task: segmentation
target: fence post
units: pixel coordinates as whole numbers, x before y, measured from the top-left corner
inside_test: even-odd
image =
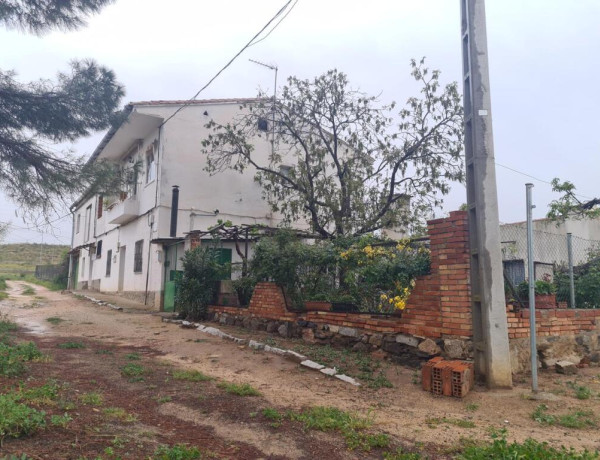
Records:
[[[535,206],[532,203],[532,192],[533,184],[527,182],[526,187],[526,196],[527,236],[527,247],[528,267],[529,289],[530,332],[531,374],[532,372],[532,392],[537,393],[538,389],[537,362],[536,329],[535,302],[535,275],[534,270],[533,247],[532,211]]]
[[[571,308],[576,308],[575,298],[574,281],[573,264],[572,241],[572,233],[567,233],[567,239],[568,261],[569,277],[570,299],[570,304]]]

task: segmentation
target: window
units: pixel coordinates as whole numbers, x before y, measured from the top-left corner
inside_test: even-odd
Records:
[[[91,221],[92,209],[92,205],[90,205],[86,208],[85,215],[85,241],[89,240],[90,239],[91,231]]]
[[[111,272],[112,256],[112,250],[108,250],[107,252],[106,269],[106,277],[110,277]]]
[[[97,210],[97,217],[98,219],[102,217],[103,213],[103,204],[104,198],[103,200],[103,195],[99,195],[98,197]]]
[[[268,121],[264,118],[260,118],[259,117],[257,126],[259,131],[262,131],[267,132],[268,130]]]
[[[101,240],[97,242],[96,249],[96,259],[101,258],[102,252],[102,240]]]
[[[146,152],[146,183],[149,183],[155,180],[156,176],[156,164],[154,154],[154,147],[150,146]]]
[[[76,224],[76,233],[78,234],[80,232],[81,214],[79,214],[77,215]]]
[[[134,272],[137,273],[141,273],[142,271],[143,258],[142,256],[143,244],[143,240],[140,240],[135,242],[134,258]]]

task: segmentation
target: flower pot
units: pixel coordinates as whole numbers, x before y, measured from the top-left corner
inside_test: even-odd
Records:
[[[556,296],[553,294],[549,295],[535,295],[535,303],[536,309],[553,309],[557,308]]]
[[[304,303],[306,311],[331,311],[333,305],[329,302],[323,301],[306,301]]]

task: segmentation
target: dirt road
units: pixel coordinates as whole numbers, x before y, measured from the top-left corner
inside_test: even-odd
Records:
[[[459,449],[464,439],[489,439],[489,428],[507,428],[508,438],[521,441],[529,437],[557,446],[564,445],[576,448],[600,449],[600,442],[594,429],[580,429],[540,425],[531,416],[540,403],[522,397],[528,393],[526,380],[518,382],[512,391],[488,391],[479,386],[463,400],[435,397],[422,391],[416,381],[415,369],[388,364],[385,371],[394,388],[369,389],[364,386],[357,388],[315,372],[307,371],[280,357],[255,351],[199,332],[163,322],[160,316],[136,309],[114,310],[71,295],[52,292],[35,285],[35,295],[23,295],[26,283],[9,281],[8,299],[0,303],[0,311],[24,327],[30,336],[47,348],[68,340],[89,343],[88,356],[69,356],[64,362],[76,367],[88,359],[98,360],[101,355],[91,356],[91,349],[110,348],[123,354],[137,348],[146,357],[160,360],[155,368],[159,370],[161,361],[166,368],[181,368],[198,370],[220,381],[250,384],[262,394],[260,406],[296,410],[314,406],[332,406],[349,411],[374,416],[374,429],[387,433],[397,444],[424,447],[429,453],[436,452],[442,457]],[[382,452],[360,453],[346,450],[342,439],[316,432],[299,432],[292,428],[271,429],[268,424],[254,424],[251,415],[258,411],[247,398],[235,400],[221,399],[223,406],[217,411],[212,410],[219,406],[217,395],[213,407],[195,408],[184,400],[175,401],[177,387],[156,378],[149,391],[172,399],[161,404],[152,404],[153,419],[171,420],[184,433],[204,431],[220,441],[214,448],[228,458],[322,458],[321,453],[333,458],[379,458]],[[590,389],[590,399],[578,400],[567,381],[575,379],[548,372],[540,375],[540,387],[555,394],[552,401],[544,401],[550,413],[560,414],[586,409],[600,414],[598,368],[582,369],[576,384]],[[113,379],[104,378],[111,394],[120,386],[125,389],[135,383],[122,384],[117,372]],[[131,387],[127,396],[139,404],[145,404],[132,391],[151,398],[150,393]],[[242,337],[250,332],[226,327],[233,334]],[[239,445],[238,454],[227,450],[228,442]],[[228,404],[232,412],[243,415],[236,418],[226,414]],[[280,345],[292,344],[277,338]],[[317,456],[315,442],[322,449]]]

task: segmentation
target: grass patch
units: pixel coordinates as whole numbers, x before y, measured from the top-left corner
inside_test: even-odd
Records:
[[[232,394],[239,396],[259,396],[262,394],[248,383],[238,384],[226,382],[223,382],[218,385],[219,388],[224,389],[227,393]]]
[[[202,458],[202,452],[196,447],[189,447],[183,444],[178,444],[173,446],[168,446],[164,445],[159,447],[154,453],[152,459],[155,460],[196,460]]]
[[[509,444],[506,439],[506,430],[502,430],[501,432],[492,434],[493,442],[487,445],[476,445],[467,447],[462,454],[456,457],[461,460],[513,459],[550,460],[548,459],[573,460],[590,460],[598,458],[598,454],[586,451],[578,452],[572,448],[568,449],[564,447],[554,448],[543,442],[539,442],[530,438],[521,443],[514,442]]]
[[[383,460],[421,460],[422,456],[418,453],[406,452],[401,448],[399,448],[394,452],[383,452]]]
[[[447,424],[456,426],[462,428],[473,428],[476,426],[474,422],[468,420],[453,418],[448,418],[444,417],[442,418],[430,418],[426,419],[426,424],[431,428],[437,428],[438,425],[443,424]]]
[[[175,370],[173,373],[173,378],[177,380],[192,381],[197,382],[211,381],[215,379],[199,371],[195,370]]]
[[[539,404],[531,416],[533,420],[543,425],[555,425],[567,428],[582,429],[597,426],[596,419],[592,411],[590,410],[579,410],[568,413],[567,414],[557,415],[547,413],[548,407],[544,404]]]
[[[22,343],[15,345],[0,341],[0,375],[7,377],[15,377],[20,375],[25,371],[25,367],[24,363],[30,361],[39,360],[43,356],[41,352],[33,342]]]
[[[85,344],[78,342],[66,342],[58,345],[58,348],[65,349],[81,349],[86,348]]]
[[[0,445],[5,438],[16,438],[34,433],[39,429],[45,427],[45,412],[34,409],[15,400],[14,394],[0,394]]]
[[[378,433],[371,433],[364,431],[372,425],[372,419],[357,416],[333,407],[327,407],[317,406],[304,411],[300,413],[288,413],[291,419],[302,423],[305,429],[312,429],[322,431],[338,431],[344,436],[348,448],[352,450],[359,448],[365,451],[369,451],[373,448],[385,448],[389,446],[389,438],[386,434]]]
[[[50,422],[52,426],[64,428],[73,420],[66,412],[64,415],[52,415],[50,419]]]
[[[276,409],[272,408],[266,408],[262,410],[262,414],[264,417],[272,422],[271,425],[272,427],[276,428],[280,426],[283,419],[283,416]]]
[[[27,402],[37,406],[46,405],[54,405],[59,395],[60,387],[56,381],[57,380],[49,380],[47,383],[41,386],[27,389],[20,388],[16,398],[18,402]]]
[[[103,395],[97,392],[88,392],[90,393],[86,393],[79,396],[79,400],[80,400],[82,404],[86,405],[95,406],[100,406],[104,403]]]
[[[574,395],[577,399],[584,400],[590,399],[592,395],[592,391],[589,387],[582,385],[578,385],[577,382],[567,381],[566,385],[574,391]]]
[[[0,334],[7,334],[7,333],[16,331],[18,328],[17,324],[9,320],[4,316],[0,317]]]
[[[142,359],[138,353],[129,353],[131,354],[126,354],[125,357],[127,360],[134,361]]]
[[[129,423],[137,421],[137,417],[135,415],[128,413],[125,409],[118,407],[110,407],[102,410],[103,414],[110,418],[114,420],[118,420]]]
[[[24,290],[22,291],[22,295],[35,295],[36,293],[36,292],[34,288],[30,286],[26,286]]]
[[[50,318],[46,318],[46,321],[54,325],[57,325],[64,321],[65,320],[59,317],[48,317]]]
[[[127,377],[135,379],[137,378],[137,382],[145,374],[147,370],[142,365],[135,363],[128,363],[121,368],[121,376]]]
[[[474,412],[478,410],[479,406],[479,404],[474,403],[470,403],[466,405],[466,410],[470,412]]]
[[[157,397],[159,396],[152,398],[157,401],[157,403],[161,404],[169,402],[172,400],[172,397],[167,395],[168,396]]]
[[[95,354],[104,355],[113,355],[114,353],[113,351],[104,349],[98,349],[100,350],[96,350]]]

